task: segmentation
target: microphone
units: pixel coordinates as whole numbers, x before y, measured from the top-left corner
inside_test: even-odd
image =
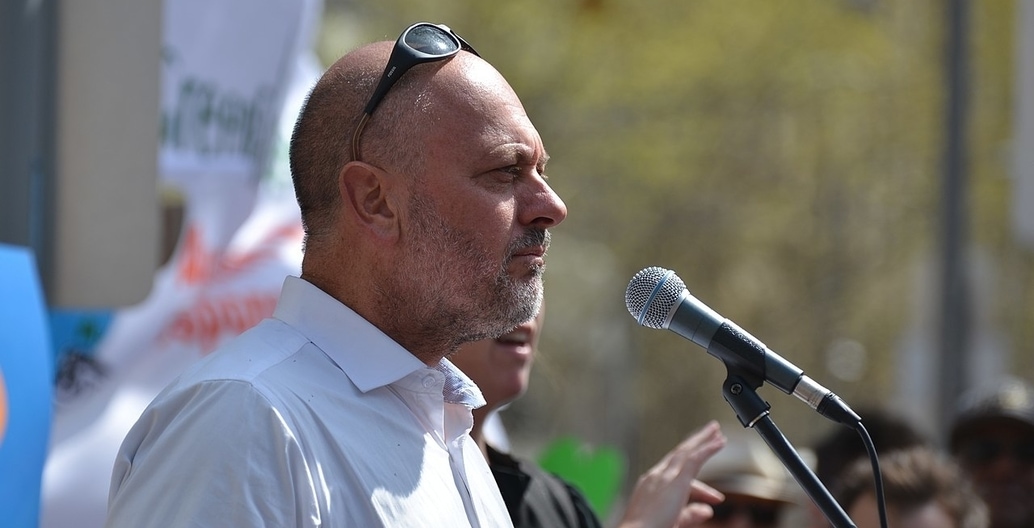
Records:
[[[658,267],[648,267],[635,274],[626,290],[626,307],[639,324],[650,328],[670,330],[706,349],[709,354],[723,361],[729,369],[736,368],[762,382],[767,382],[787,394],[792,394],[822,415],[834,421],[851,426],[859,424],[861,420],[839,397],[804,374],[802,370],[772,351],[763,343],[729,320],[720,315],[689,293],[684,283],[673,271]]]

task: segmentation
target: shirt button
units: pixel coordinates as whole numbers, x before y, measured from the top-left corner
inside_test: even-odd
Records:
[[[422,382],[425,389],[431,389],[435,385],[436,381],[433,375],[428,375],[424,377]]]

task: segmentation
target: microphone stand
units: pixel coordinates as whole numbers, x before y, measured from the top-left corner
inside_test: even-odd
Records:
[[[770,405],[757,394],[756,390],[763,383],[755,376],[751,376],[747,370],[742,370],[726,363],[728,375],[722,387],[724,399],[731,405],[742,426],[755,429],[822,512],[830,523],[836,528],[858,528],[807,465],[774,423],[769,413]]]

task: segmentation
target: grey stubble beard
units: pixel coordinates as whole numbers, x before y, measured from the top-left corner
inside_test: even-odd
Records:
[[[545,265],[541,263],[530,269],[530,276],[514,279],[507,270],[513,255],[524,248],[538,246],[549,247],[550,233],[542,228],[528,228],[521,236],[510,243],[506,250],[507,260],[500,266],[492,265],[491,260],[478,251],[477,235],[474,231],[463,232],[445,223],[432,205],[417,193],[410,204],[410,212],[414,222],[414,230],[410,233],[414,247],[410,261],[403,268],[409,270],[407,276],[383,282],[393,291],[381,291],[388,317],[394,317],[391,325],[404,330],[405,339],[399,343],[418,356],[418,350],[454,352],[463,343],[500,336],[534,317],[542,307]]]

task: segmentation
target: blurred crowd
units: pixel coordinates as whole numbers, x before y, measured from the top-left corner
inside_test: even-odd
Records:
[[[996,383],[975,388],[960,396],[951,420],[942,437],[934,437],[889,407],[860,408],[858,414],[876,452],[888,528],[1034,528],[1034,384],[1008,376]],[[597,518],[575,485],[538,467],[534,461],[512,457],[479,427],[493,412],[525,393],[542,323],[541,316],[498,339],[489,339],[466,346],[452,359],[485,391],[489,404],[475,413],[474,437],[486,452],[516,527],[552,526],[590,528],[613,524]],[[711,518],[678,525],[713,528],[829,528],[831,524],[756,431],[725,426],[722,431],[726,445],[703,462],[696,479],[723,495],[721,501],[711,503]],[[859,431],[839,424],[800,449],[800,455],[858,528],[878,528],[882,525],[874,466]],[[642,478],[624,508],[634,510],[645,486]]]
[[[961,397],[945,438],[930,438],[904,418],[887,409],[866,409],[859,413],[877,451],[888,525],[892,528],[1028,528],[1034,526],[1034,386],[1028,381],[1008,377],[991,386],[975,388]],[[732,436],[728,445],[704,465],[699,478],[726,494],[726,501],[714,508],[715,516],[705,527],[793,527],[826,528],[829,523],[755,434]],[[859,528],[881,527],[872,463],[857,432],[842,427],[816,440],[806,452],[814,455],[813,464],[816,475]]]

